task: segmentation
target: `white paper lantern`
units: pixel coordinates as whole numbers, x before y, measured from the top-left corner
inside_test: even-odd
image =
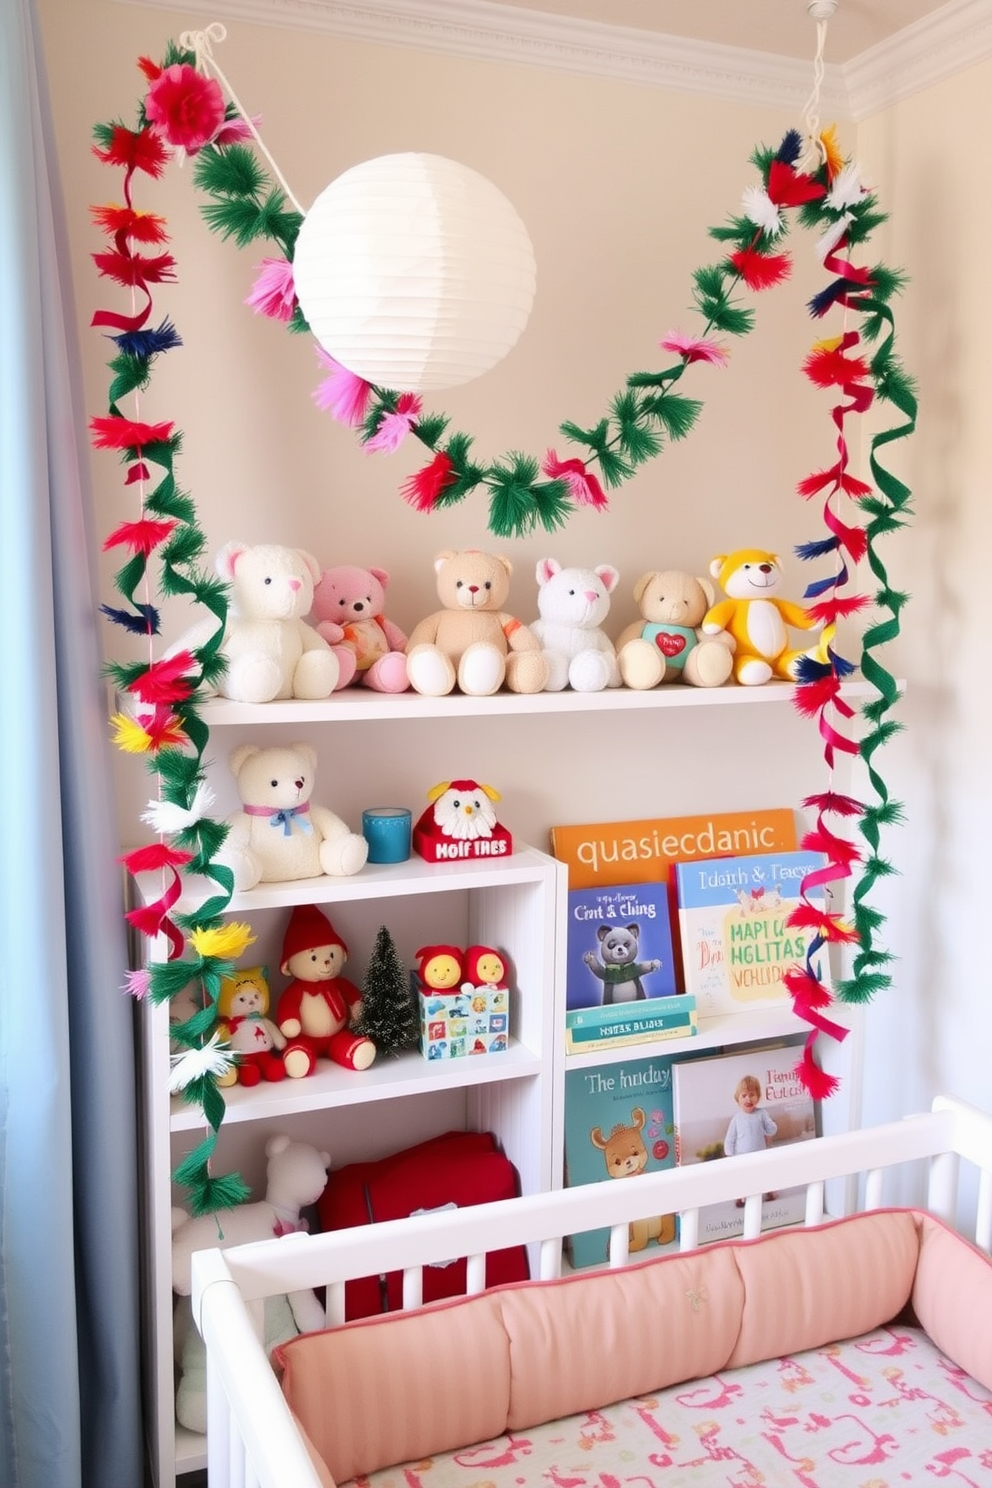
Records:
[[[502,192],[478,173],[445,157],[413,152],[382,156],[349,169],[321,192],[302,223],[292,265],[299,304],[319,344],[346,368],[376,385],[403,391],[433,391],[466,383],[496,365],[516,343],[526,324],[533,301],[536,277],[533,249],[523,222]]]

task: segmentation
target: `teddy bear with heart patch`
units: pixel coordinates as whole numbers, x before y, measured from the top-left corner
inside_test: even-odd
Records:
[[[733,666],[734,639],[725,631],[711,636],[701,630],[702,620],[713,603],[714,591],[709,579],[695,577],[681,570],[645,572],[634,586],[633,596],[639,607],[642,619],[626,627],[615,644],[624,685],[635,690],[647,690],[666,682],[681,681],[697,687],[718,687],[729,679]]]

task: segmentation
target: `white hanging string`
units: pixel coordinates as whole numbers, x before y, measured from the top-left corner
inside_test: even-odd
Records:
[[[817,41],[814,62],[814,78],[813,89],[803,109],[803,117],[805,129],[805,150],[797,167],[802,171],[807,172],[816,168],[826,160],[826,151],[821,138],[819,109],[821,92],[825,74],[824,55],[828,21],[836,9],[838,0],[808,0],[808,11],[816,21]]]
[[[254,124],[213,55],[213,42],[220,43],[226,39],[227,32],[222,23],[213,22],[203,31],[185,31],[180,34],[179,45],[184,49],[194,51],[196,69],[208,76],[211,72],[225,91],[250,132],[257,146],[267,161],[290,203],[304,217],[306,212],[290,188],[264,143]]]

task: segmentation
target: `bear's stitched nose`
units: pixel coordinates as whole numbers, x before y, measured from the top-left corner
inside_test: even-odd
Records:
[[[288,579],[288,584],[291,590],[295,593],[301,586],[301,579],[293,577]]]
[[[361,612],[364,608],[364,604],[360,601],[356,601],[353,607],[356,612]]]

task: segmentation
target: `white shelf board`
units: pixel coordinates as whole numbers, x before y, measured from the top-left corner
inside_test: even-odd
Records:
[[[176,1474],[182,1474],[204,1470],[207,1465],[206,1436],[192,1431],[177,1422],[175,1429],[176,1436],[175,1445]]]
[[[488,697],[476,697],[455,693],[435,699],[409,691],[401,694],[382,694],[360,688],[342,690],[326,700],[313,701],[291,699],[250,705],[216,697],[201,703],[200,715],[210,729],[227,725],[298,724],[482,717],[517,715],[589,713],[597,711],[660,710],[679,708],[789,704],[796,689],[790,682],[776,681],[748,688],[731,682],[719,688],[699,688],[677,683],[642,692],[622,687],[589,694],[570,690],[523,695],[504,691]],[[844,683],[841,695],[848,701],[876,696],[876,690],[865,680],[857,679]]]
[[[544,1061],[524,1045],[511,1039],[507,1049],[498,1053],[474,1055],[428,1062],[416,1049],[394,1058],[380,1056],[367,1071],[349,1071],[323,1060],[311,1076],[251,1087],[233,1086],[222,1091],[226,1105],[224,1124],[279,1118],[307,1112],[463,1088],[540,1076]],[[170,1131],[199,1130],[203,1125],[203,1112],[174,1095],[170,1102]]]
[[[399,864],[367,864],[357,874],[346,877],[323,875],[311,878],[264,883],[251,890],[235,892],[225,910],[225,914],[246,913],[269,909],[286,909],[302,903],[344,903],[425,894],[496,888],[544,881],[550,868],[558,867],[554,859],[536,849],[520,845],[510,856],[433,864],[415,854]],[[186,879],[184,891],[171,913],[188,913],[220,892],[215,882],[196,876]],[[158,873],[136,875],[137,889],[146,903],[156,900],[163,891],[163,881]]]

